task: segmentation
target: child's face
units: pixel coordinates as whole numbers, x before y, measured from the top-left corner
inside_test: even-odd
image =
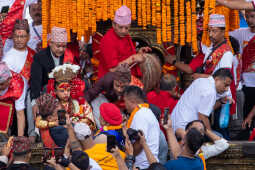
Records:
[[[67,82],[66,84],[61,83],[61,84],[57,86],[56,90],[56,94],[57,96],[60,100],[61,101],[67,102],[70,96],[71,87],[70,86]]]

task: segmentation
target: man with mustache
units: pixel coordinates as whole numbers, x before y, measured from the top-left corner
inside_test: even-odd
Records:
[[[203,53],[198,54],[191,62],[190,64],[185,64],[176,60],[176,56],[169,55],[167,58],[167,62],[174,65],[176,68],[184,72],[189,74],[193,74],[193,78],[195,79],[203,77],[208,77],[220,68],[226,68],[231,69],[232,67],[233,53],[232,55],[231,49],[224,37],[225,33],[225,18],[223,15],[215,14],[211,14],[210,17],[209,26],[208,30],[211,42],[212,43],[210,47],[205,47],[207,46],[202,45],[202,51]]]
[[[226,68],[230,70],[232,69],[233,59],[233,55],[231,51],[231,47],[228,45],[226,40],[224,36],[225,36],[225,18],[223,15],[215,14],[211,14],[210,17],[208,30],[210,41],[211,39],[211,46],[209,47],[202,45],[202,52],[204,53],[199,53],[191,62],[190,64],[185,64],[176,60],[176,56],[169,55],[167,58],[167,62],[168,62],[173,65],[180,70],[186,73],[191,74],[192,74],[193,79],[202,78],[206,78],[213,74],[216,71],[221,68]],[[229,90],[228,95],[231,96],[231,95]],[[232,86],[234,87],[234,83]],[[235,90],[235,88],[232,89]],[[234,113],[234,108],[233,111]]]
[[[41,48],[42,44],[42,23],[41,6],[41,0],[40,1],[38,0],[38,3],[31,4],[29,7],[29,11],[31,18],[32,16],[33,22],[29,24],[30,30],[30,39],[28,43],[28,46],[37,52],[39,52]]]
[[[135,63],[140,63],[144,61],[143,53],[146,52],[151,51],[151,49],[147,47],[143,47],[136,53],[135,47],[130,37],[129,32],[131,25],[131,11],[127,6],[123,5],[116,11],[114,19],[112,23],[112,27],[104,36],[101,41],[100,48],[101,55],[99,59],[98,76],[99,79],[104,76],[107,72],[111,72],[115,71],[118,65],[125,63],[131,65]],[[141,77],[141,72],[138,66],[136,66],[131,70],[133,75]]]
[[[26,79],[27,83],[29,82],[30,78],[30,74],[31,66],[33,61],[33,57],[35,53],[35,51],[29,48],[27,44],[29,40],[30,35],[30,31],[28,21],[25,19],[21,20],[16,20],[16,22],[13,29],[12,40],[13,38],[13,46],[3,57],[2,61],[5,61],[9,68],[13,71],[20,74]]]
[[[2,38],[2,43],[4,47],[4,53],[5,53],[10,50],[13,46],[13,42],[11,38],[12,31],[16,20],[19,19],[24,19],[25,17],[26,12],[26,8],[30,5],[34,3],[37,3],[37,0],[0,0],[0,35]]]

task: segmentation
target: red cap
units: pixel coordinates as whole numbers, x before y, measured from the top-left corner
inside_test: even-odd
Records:
[[[121,125],[122,121],[122,115],[119,108],[115,105],[111,103],[103,103],[102,105],[101,103],[100,109],[100,113],[102,117],[105,121],[111,125]]]

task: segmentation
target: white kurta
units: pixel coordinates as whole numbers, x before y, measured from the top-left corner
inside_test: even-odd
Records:
[[[219,69],[222,68],[227,68],[231,69],[233,64],[233,57],[234,57],[231,51],[227,51],[229,52],[225,52],[221,59],[216,66],[213,72],[213,73]],[[202,50],[205,55],[204,62],[206,61],[208,57],[209,57],[209,61],[211,58],[212,57],[208,55],[210,55],[210,54],[212,50],[212,44],[210,47],[202,46]]]
[[[237,39],[239,41],[240,47],[240,51],[242,55],[243,50],[248,43],[255,35],[255,33],[252,33],[250,30],[250,28],[241,28],[229,33],[231,34],[230,35]],[[243,72],[242,75],[243,84],[248,87],[255,87],[255,73],[251,72],[247,73],[248,72]],[[255,62],[253,67],[255,68]]]
[[[9,10],[10,10],[15,1],[16,0],[0,0],[0,12],[2,9],[2,7],[7,6],[9,6]],[[10,50],[13,46],[13,41],[11,39],[7,39],[4,46],[3,50],[4,54]],[[23,19],[27,18],[26,17],[26,10],[28,6],[34,3],[37,3],[38,0],[24,0],[25,4],[23,12]]]
[[[26,61],[28,53],[28,50],[22,51],[17,50],[13,48],[12,48],[4,55],[2,60],[6,63],[9,68],[10,69],[15,72],[18,73],[20,73],[22,70]]]
[[[29,26],[30,28],[30,38],[28,44],[29,47],[35,51],[36,51],[37,45],[37,44],[41,42],[41,41],[37,35],[34,29],[36,29],[36,30],[41,38],[42,36],[42,25],[36,26],[35,25],[33,30],[32,22]]]
[[[155,116],[152,111],[148,108],[144,108],[144,107],[137,111],[136,113],[131,124],[131,128],[138,130],[142,130],[145,136],[146,141],[154,157],[158,159],[159,147],[159,139],[160,131],[159,124]],[[143,151],[138,155],[136,157],[135,166],[140,168],[141,169],[145,169],[149,167],[149,163],[146,157],[146,155],[144,151]]]
[[[22,94],[19,99],[18,98],[15,102],[15,109],[18,111],[25,109],[25,101],[27,89],[27,85],[26,81],[22,76],[22,78],[24,82],[24,86]],[[8,91],[8,87],[7,89],[1,92],[0,91],[0,96],[2,96]]]

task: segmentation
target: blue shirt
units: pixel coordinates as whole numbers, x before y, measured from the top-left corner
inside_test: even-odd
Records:
[[[204,170],[203,162],[199,157],[191,158],[190,158],[179,156],[177,160],[172,160],[168,161],[164,166],[168,169],[166,170]]]

